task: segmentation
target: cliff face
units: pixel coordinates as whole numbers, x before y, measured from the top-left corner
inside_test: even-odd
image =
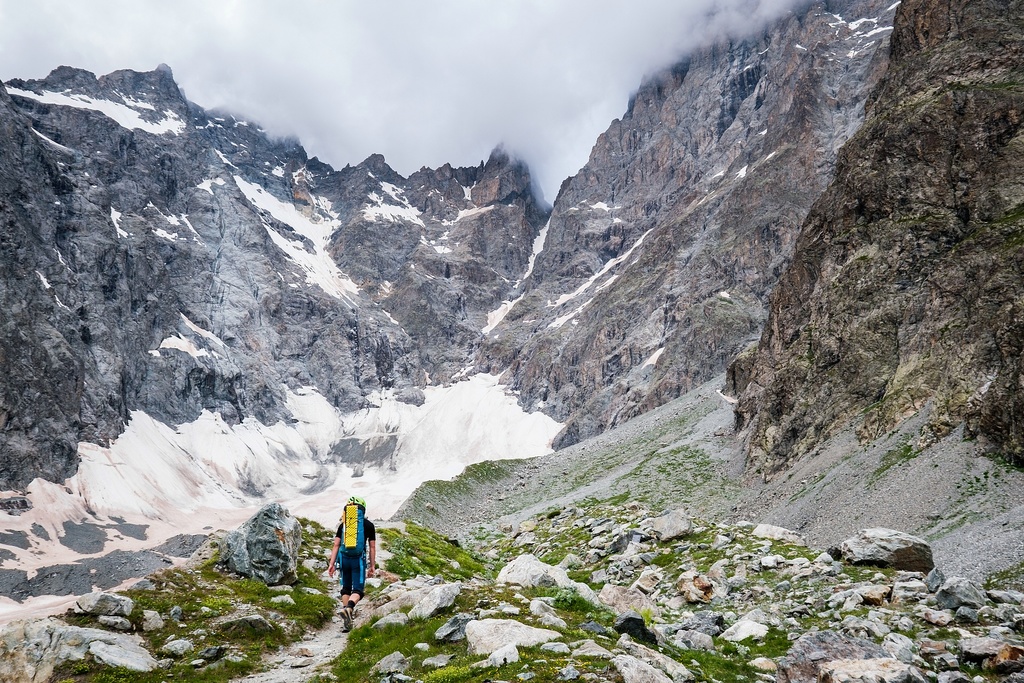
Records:
[[[568,424],[558,444],[570,444],[661,404],[721,372],[736,354],[755,339],[764,321],[767,298],[790,255],[801,222],[831,176],[838,149],[860,124],[867,95],[885,68],[893,7],[891,2],[859,1],[815,3],[748,39],[715,43],[645,82],[631,102],[627,113],[599,138],[585,167],[561,186],[536,264],[507,306],[507,317],[490,332],[482,353],[485,367],[508,373],[527,406],[540,406]]]
[[[533,240],[546,217],[531,196],[528,169],[499,152],[476,168],[424,170],[405,180],[377,156],[339,171],[311,158],[295,142],[270,140],[255,124],[205,111],[183,97],[166,67],[150,73],[122,71],[98,78],[87,72],[62,66],[42,81],[10,81],[0,92],[0,238],[4,251],[0,264],[0,351],[7,371],[0,381],[0,489],[21,488],[37,476],[60,482],[76,471],[78,442],[107,444],[121,433],[134,410],[173,426],[190,421],[209,410],[233,425],[252,418],[267,426],[294,417],[288,394],[310,386],[339,411],[362,409],[373,392],[390,391],[401,401],[422,402],[422,386],[463,370],[491,307],[502,298],[506,279],[526,269]]]
[[[1024,4],[1017,2],[948,2],[908,0],[898,8],[889,71],[873,96],[867,121],[840,154],[835,181],[815,204],[801,232],[792,261],[771,297],[769,318],[756,352],[739,362],[732,373],[743,396],[736,413],[739,425],[750,429],[751,466],[770,476],[841,426],[855,420],[864,439],[883,434],[924,408],[931,414],[916,445],[924,446],[963,424],[967,434],[1020,462],[1024,454],[1024,307],[1024,84]]]

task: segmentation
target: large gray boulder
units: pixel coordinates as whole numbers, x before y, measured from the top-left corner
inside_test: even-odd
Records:
[[[649,527],[655,536],[664,543],[689,535],[692,531],[693,526],[690,517],[681,509],[667,511],[649,521]]]
[[[935,567],[930,545],[922,539],[896,530],[881,528],[862,529],[854,536],[842,542],[839,549],[842,559],[853,564],[867,564],[909,571],[929,572]]]
[[[269,585],[294,583],[297,579],[298,554],[302,537],[301,526],[288,510],[278,503],[271,503],[266,505],[236,530],[225,535],[220,544],[221,563],[229,570],[244,576],[258,579]]]
[[[842,660],[857,660],[883,658],[890,658],[889,654],[881,647],[870,641],[845,635],[832,631],[820,631],[806,634],[797,639],[787,654],[779,660],[776,678],[777,683],[817,683],[823,667],[831,662]]]
[[[147,673],[157,668],[157,662],[141,645],[136,637],[97,629],[74,627],[52,618],[36,620],[15,621],[0,629],[0,679],[6,683],[43,683],[50,680],[55,670],[68,661],[81,661],[88,653],[99,664]]]
[[[672,679],[651,665],[630,655],[619,655],[612,659],[612,664],[622,677],[624,683],[672,683]]]
[[[412,619],[428,619],[438,614],[452,605],[461,591],[461,583],[439,585],[433,589],[413,607],[408,616]]]
[[[951,577],[944,582],[936,593],[936,602],[939,607],[955,611],[961,607],[966,606],[977,610],[986,605],[986,594],[982,588],[968,579],[961,577]]]

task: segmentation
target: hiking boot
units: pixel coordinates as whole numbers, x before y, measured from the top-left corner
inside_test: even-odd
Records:
[[[341,615],[343,622],[343,631],[347,632],[351,631],[353,624],[353,612],[352,608],[345,606],[341,611]]]

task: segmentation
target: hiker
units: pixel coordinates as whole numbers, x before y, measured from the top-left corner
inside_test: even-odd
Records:
[[[376,549],[374,524],[366,518],[365,511],[366,504],[364,499],[358,496],[351,496],[346,504],[340,525],[335,536],[328,568],[328,575],[332,577],[337,563],[339,567],[339,581],[341,585],[341,601],[343,605],[341,613],[346,633],[352,629],[355,607],[364,594],[365,578],[374,576]]]

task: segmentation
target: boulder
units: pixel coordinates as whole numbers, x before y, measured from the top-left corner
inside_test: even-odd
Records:
[[[98,629],[74,627],[52,618],[12,622],[0,629],[0,680],[12,683],[43,683],[50,680],[55,670],[66,662],[79,661],[88,653],[98,662],[106,666],[119,667],[139,672],[148,672],[157,668],[157,662],[142,646],[136,637]]]
[[[748,619],[741,619],[727,629],[721,634],[721,638],[728,641],[739,642],[751,638],[758,640],[762,639],[767,633],[769,628],[768,626]]]
[[[288,510],[278,503],[271,503],[266,505],[237,529],[226,534],[220,544],[221,563],[229,570],[246,577],[255,578],[269,585],[294,583],[297,579],[298,553],[302,538],[301,526]]]
[[[528,647],[542,644],[549,641],[559,639],[562,635],[552,630],[532,627],[514,620],[506,619],[482,619],[469,622],[466,626],[465,632],[470,654],[489,654],[506,645],[511,644],[521,647]]]
[[[373,629],[382,629],[391,626],[403,626],[407,625],[409,621],[409,617],[407,614],[400,612],[394,612],[383,617],[373,624]]]
[[[102,625],[117,630],[129,632],[133,630],[133,627],[130,621],[124,617],[116,616],[102,615],[98,617],[98,622]]]
[[[129,617],[134,609],[134,601],[130,598],[109,592],[94,592],[79,597],[75,603],[73,608],[75,612],[81,614]]]
[[[856,535],[842,542],[839,548],[842,558],[853,564],[867,564],[910,571],[929,572],[934,568],[931,546],[922,539],[899,531],[882,528],[872,528],[859,531]]]
[[[751,532],[752,536],[772,540],[776,540],[798,546],[806,546],[806,542],[800,535],[793,531],[782,527],[765,524],[757,524]]]
[[[575,644],[575,648],[572,652],[572,657],[591,657],[605,659],[611,659],[615,656],[611,652],[595,642],[589,639]]]
[[[143,631],[147,632],[160,629],[164,627],[165,623],[159,613],[153,610],[143,610],[142,629]]]
[[[454,656],[449,654],[440,654],[424,659],[422,665],[426,667],[435,668],[441,668],[447,666]]]
[[[675,681],[688,681],[693,680],[693,674],[682,664],[668,656],[632,640],[629,636],[624,634],[617,643],[617,647],[626,653],[650,665],[663,672]]]
[[[692,533],[693,526],[690,517],[681,509],[667,511],[650,520],[649,527],[653,533],[660,541],[665,542],[687,536]]]
[[[672,679],[662,672],[650,665],[630,655],[617,655],[612,660],[612,664],[622,677],[624,683],[672,683]]]
[[[959,577],[951,577],[944,582],[935,594],[936,602],[939,607],[954,611],[963,606],[979,609],[987,603],[987,596],[981,587],[965,578]]]
[[[725,622],[724,617],[721,613],[710,611],[701,611],[679,623],[678,625],[681,630],[689,630],[698,631],[713,637],[721,634],[725,628]]]
[[[160,649],[160,653],[176,657],[181,657],[193,651],[195,646],[192,641],[185,639],[174,639],[164,644]]]
[[[916,667],[893,658],[835,660],[823,663],[820,669],[818,683],[929,683],[929,679]]]
[[[598,597],[588,585],[570,579],[563,568],[546,564],[531,554],[523,554],[508,563],[498,574],[497,583],[515,584],[525,587],[550,587],[555,586],[574,590],[582,597],[593,605],[600,605]]]
[[[487,667],[494,668],[504,666],[504,665],[518,662],[520,658],[518,650],[514,643],[510,643],[497,649],[491,653],[485,661],[474,663],[473,667]]]
[[[467,613],[458,613],[453,616],[443,625],[436,630],[434,636],[435,640],[443,642],[457,642],[465,639],[466,635],[466,625],[475,620],[475,615]]]
[[[625,634],[635,639],[654,644],[657,644],[657,635],[647,627],[643,617],[636,611],[630,610],[618,616],[614,624],[615,631],[621,634]]]
[[[274,626],[263,616],[257,614],[253,614],[228,619],[219,623],[218,627],[221,632],[233,634],[269,633],[274,630]]]
[[[888,654],[884,649],[872,642],[832,631],[819,631],[805,634],[796,640],[787,654],[778,661],[777,683],[802,683],[818,681],[819,673],[823,665],[833,661],[862,659],[889,658]]]
[[[651,598],[639,590],[613,584],[605,584],[598,595],[598,599],[602,604],[612,608],[617,613],[622,613],[631,610],[640,611],[648,611],[653,616],[660,616],[660,610]]]
[[[724,587],[720,588],[708,577],[700,574],[695,571],[692,570],[682,573],[676,582],[675,588],[688,603],[708,603],[716,594],[716,590],[720,594],[726,591]]]
[[[455,600],[461,591],[462,583],[454,583],[450,584],[443,584],[434,588],[413,607],[409,614],[410,619],[428,619],[438,614],[454,604]]]
[[[379,660],[372,668],[371,673],[389,674],[396,673],[403,673],[409,666],[410,662],[401,652],[396,651]]]

